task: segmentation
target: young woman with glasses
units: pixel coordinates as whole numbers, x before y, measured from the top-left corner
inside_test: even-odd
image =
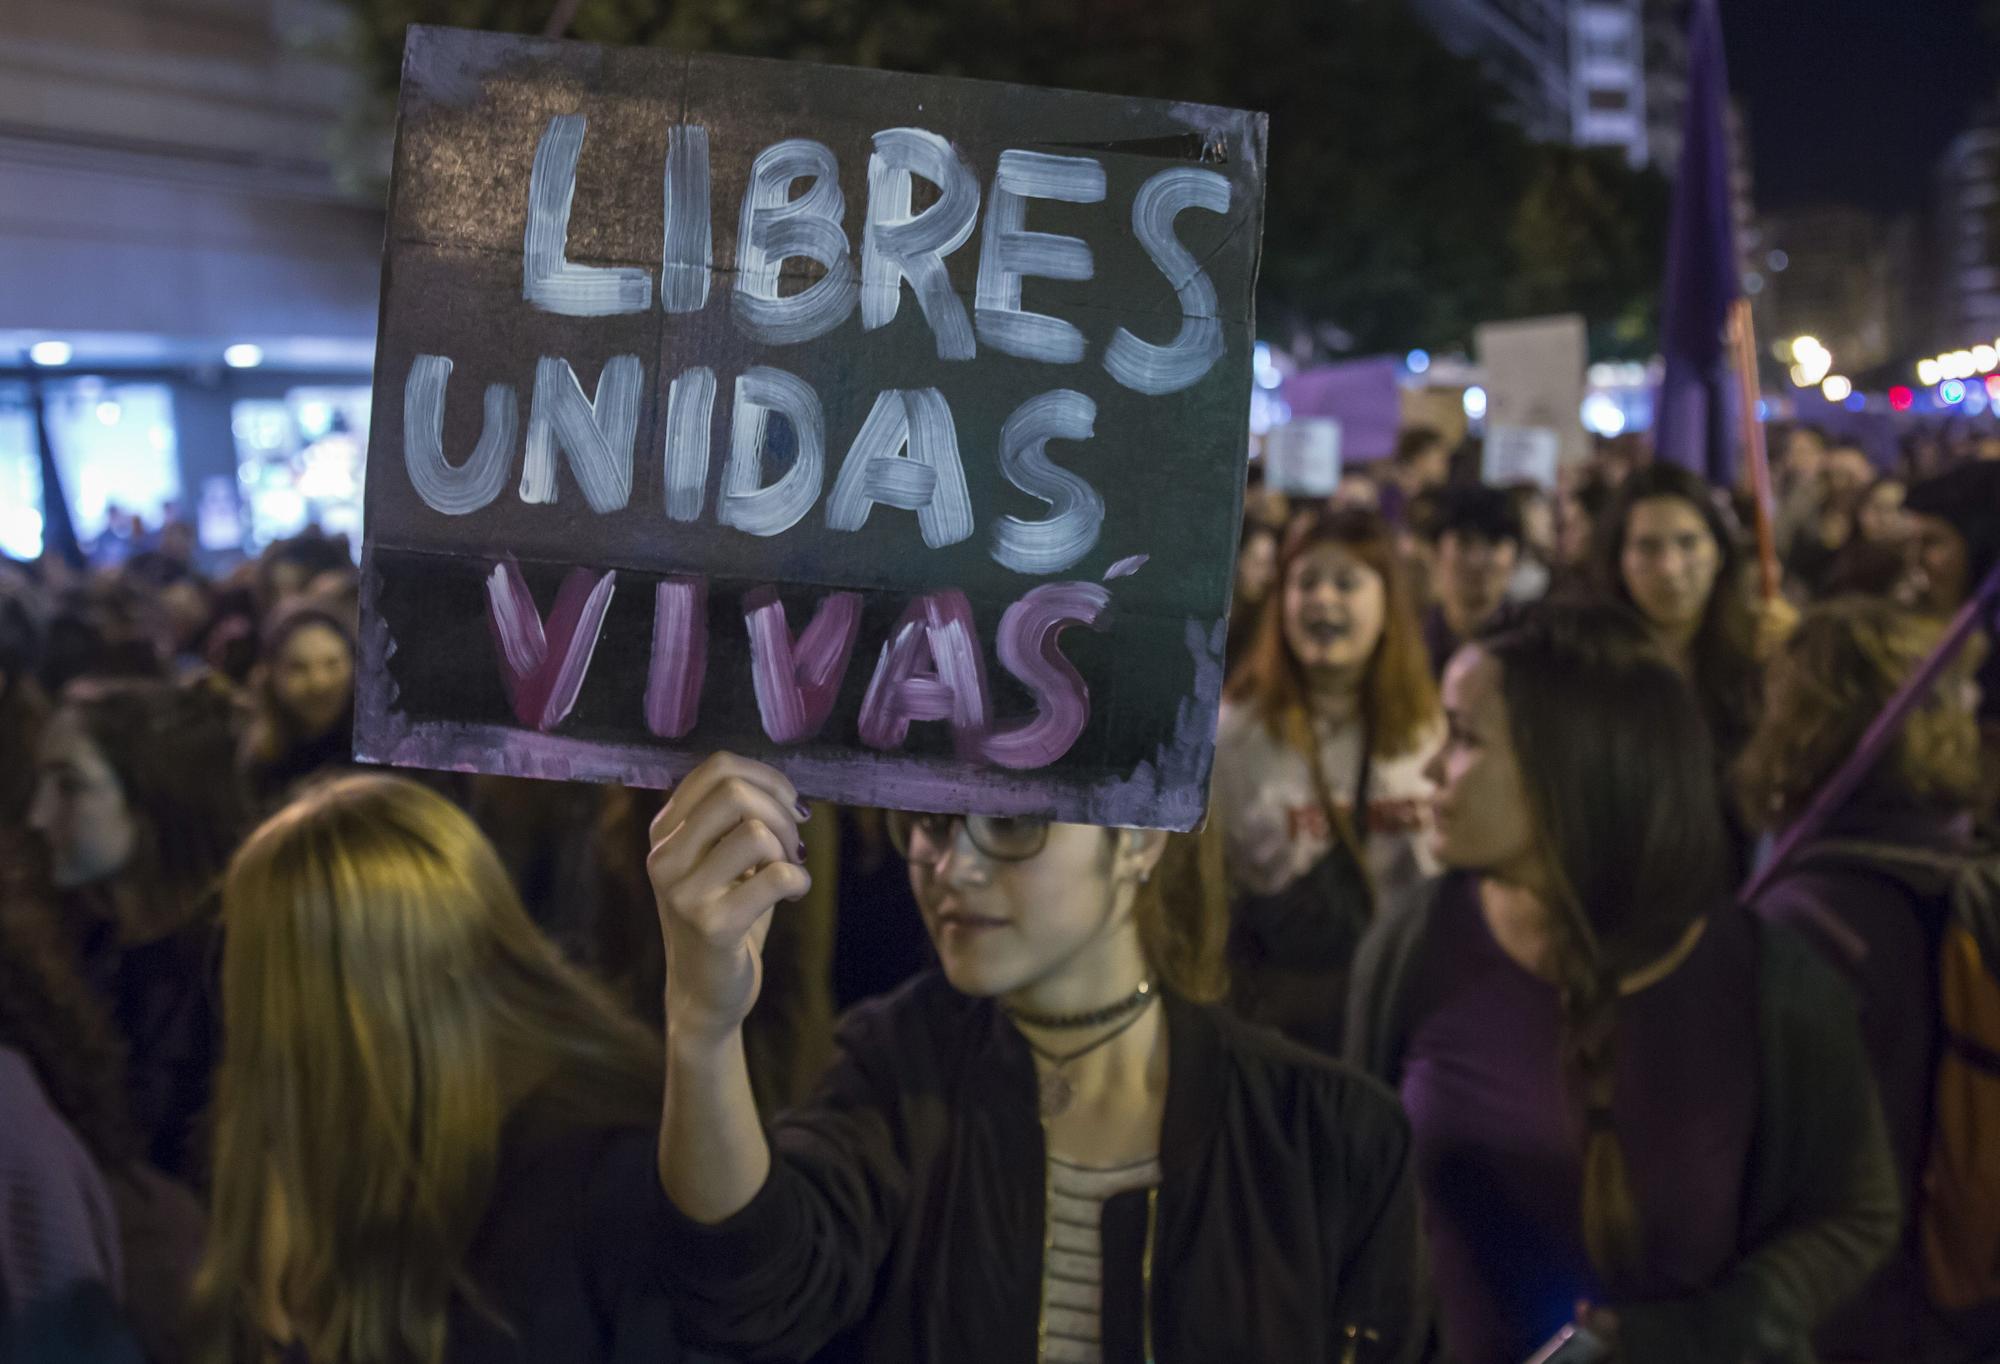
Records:
[[[1206,841],[1021,818],[896,815],[891,824],[941,967],[843,1021],[835,1060],[812,1100],[766,1129],[758,1122],[743,1057],[742,1026],[761,988],[759,952],[773,914],[808,890],[798,834],[806,809],[783,774],[721,754],[685,779],[654,824],[649,866],[668,952],[666,1089],[658,1169],[683,1328],[703,1344],[748,1357],[939,1361],[1403,1361],[1424,1351],[1407,1129],[1391,1096],[1354,1074],[1234,1021],[1218,1008],[1225,927],[1216,852]]]

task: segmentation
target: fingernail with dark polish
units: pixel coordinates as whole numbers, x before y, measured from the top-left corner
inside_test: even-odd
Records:
[[[795,812],[801,821],[808,820],[811,814],[810,808],[805,801],[801,799],[795,802]]]
[[[800,865],[804,865],[807,859],[807,851],[805,846],[802,842],[796,845],[795,854],[796,860]]]

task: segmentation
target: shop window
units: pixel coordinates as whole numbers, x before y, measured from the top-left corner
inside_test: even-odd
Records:
[[[363,482],[371,395],[367,386],[297,387],[280,398],[238,400],[231,411],[241,493],[249,514],[247,548],[253,551],[315,525],[329,534],[347,534],[357,551],[361,541]]]

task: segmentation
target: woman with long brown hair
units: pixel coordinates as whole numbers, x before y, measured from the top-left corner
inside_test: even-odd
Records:
[[[1599,589],[1605,597],[1638,611],[1660,653],[1687,677],[1698,699],[1722,767],[1732,763],[1754,727],[1761,694],[1758,617],[1748,594],[1744,559],[1735,528],[1706,483],[1686,469],[1661,460],[1630,474],[1599,521],[1595,559]]]
[[[761,953],[773,915],[808,892],[797,789],[771,767],[717,754],[683,781],[654,825],[649,867],[667,947],[667,1069],[658,1176],[673,1206],[667,1256],[697,1341],[756,1359],[866,1359],[871,1364],[956,1364],[992,1360],[1405,1364],[1426,1347],[1405,1125],[1390,1096],[1336,1063],[1311,1056],[1216,1008],[1224,911],[1212,842],[1020,817],[895,814],[890,823],[941,967],[846,1016],[835,1060],[813,1098],[765,1129],[752,1099],[741,1028],[762,990]]]
[[[244,828],[244,807],[231,763],[233,740],[227,703],[205,689],[154,682],[73,682],[40,738],[37,786],[29,820],[46,844],[63,927],[81,971],[120,1026],[127,1051],[129,1104],[152,1163],[168,1175],[198,1186],[206,1176],[207,1152],[199,1123],[207,1104],[217,1042],[217,1015],[211,982],[215,953],[214,898],[222,868]]]
[[[1402,561],[1387,525],[1368,511],[1322,510],[1292,525],[1248,656],[1229,679],[1218,730],[1211,808],[1225,838],[1230,882],[1236,897],[1231,957],[1238,1010],[1331,1054],[1339,1052],[1347,967],[1377,897],[1393,897],[1436,871],[1425,843],[1430,785],[1422,769],[1444,735],[1422,633],[1409,600]]]
[[[1629,1364],[1800,1358],[1815,1324],[1863,1282],[1896,1239],[1897,1199],[1877,1102],[1845,988],[1803,943],[1736,908],[1706,726],[1687,682],[1652,648],[1645,625],[1620,607],[1545,607],[1458,651],[1444,679],[1450,738],[1435,762],[1438,855],[1454,871],[1428,896],[1384,916],[1357,957],[1348,1052],[1400,1092],[1412,1123],[1429,1252],[1451,1355],[1463,1364],[1517,1364],[1577,1314]]]
[[[533,929],[491,846],[457,807],[416,784],[392,777],[352,776],[319,786],[258,829],[233,861],[223,893],[225,1044],[219,1084],[210,1243],[197,1286],[198,1357],[216,1364],[455,1364],[491,1360],[678,1359],[640,1201],[624,1194],[650,1177],[660,1099],[660,1047]]]

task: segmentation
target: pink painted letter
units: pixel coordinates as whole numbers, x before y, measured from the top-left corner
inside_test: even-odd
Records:
[[[782,605],[774,588],[762,587],[745,595],[742,605],[751,648],[753,682],[763,728],[773,743],[790,744],[812,738],[823,726],[836,699],[852,653],[860,623],[861,597],[855,593],[834,593],[821,600],[810,623],[794,643]]]
[[[488,619],[500,656],[502,679],[519,722],[545,732],[554,729],[573,708],[591,660],[615,586],[615,571],[596,575],[583,568],[574,569],[563,581],[545,626],[517,563],[510,557],[495,565],[487,580]]]
[[[917,598],[900,619],[883,651],[862,703],[858,723],[860,739],[873,748],[892,750],[904,744],[911,721],[949,720],[961,758],[975,758],[989,725],[987,690],[983,652],[974,627],[970,604],[962,592],[950,588]]]
[[[1039,768],[1057,761],[1074,745],[1088,722],[1090,707],[1087,686],[1076,668],[1058,651],[1059,634],[1070,625],[1081,624],[1097,629],[1110,598],[1106,589],[1097,583],[1070,582],[1045,584],[1031,590],[1004,613],[996,645],[1002,665],[1035,695],[1039,709],[1035,718],[1004,727],[986,738],[981,749],[984,758],[1000,766],[1017,769]]]
[[[698,576],[666,579],[657,584],[652,655],[645,698],[645,717],[650,732],[664,738],[681,738],[688,734],[696,724],[706,666],[707,580]]]

